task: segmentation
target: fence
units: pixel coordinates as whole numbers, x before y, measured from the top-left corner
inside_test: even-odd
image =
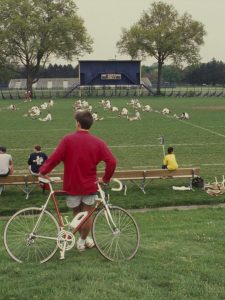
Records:
[[[99,87],[91,86],[87,86],[81,87],[79,86],[73,90],[67,89],[33,89],[33,98],[50,99],[70,97],[97,97],[127,97],[154,96],[155,89],[149,90],[142,86],[98,86]],[[161,96],[172,97],[225,97],[225,87],[201,87],[187,86],[189,87],[182,86],[184,87],[164,88],[161,89]],[[0,89],[0,100],[9,99],[25,99],[25,89]]]

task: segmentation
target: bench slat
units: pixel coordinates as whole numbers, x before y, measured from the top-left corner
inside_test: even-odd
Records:
[[[8,185],[13,184],[24,184],[25,182],[25,176],[23,175],[10,175],[6,177],[0,177],[0,183],[5,185],[10,184]]]
[[[123,171],[115,171],[113,175],[113,178],[121,179],[125,180],[134,179],[143,179],[144,175],[144,171],[140,170],[125,170]],[[104,174],[104,172],[98,172],[98,177],[102,177]]]
[[[200,174],[200,168],[182,168],[172,171],[165,169],[156,169],[145,171],[145,178],[148,179],[161,178],[166,177],[173,178],[186,177],[190,178]]]

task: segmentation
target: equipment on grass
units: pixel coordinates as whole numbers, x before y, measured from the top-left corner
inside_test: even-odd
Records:
[[[160,145],[162,145],[163,153],[163,157],[165,157],[165,141],[164,136],[161,136],[158,138],[160,142]]]
[[[203,178],[202,178],[198,176],[196,178],[195,176],[192,180],[192,187],[201,188],[205,187],[204,186],[204,182]]]

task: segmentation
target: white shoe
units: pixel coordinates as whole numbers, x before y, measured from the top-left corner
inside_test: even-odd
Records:
[[[79,238],[77,242],[77,250],[81,252],[85,250],[86,246],[85,248],[85,241],[87,240],[84,240],[80,238]]]
[[[88,248],[93,248],[95,245],[93,239],[91,237],[87,237],[85,241],[85,246]]]

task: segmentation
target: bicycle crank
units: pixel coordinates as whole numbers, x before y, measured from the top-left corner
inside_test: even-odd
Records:
[[[75,244],[75,238],[72,232],[67,231],[63,230],[61,231],[60,231],[57,238],[57,242],[58,246],[61,250],[65,251],[69,250],[73,248]]]

